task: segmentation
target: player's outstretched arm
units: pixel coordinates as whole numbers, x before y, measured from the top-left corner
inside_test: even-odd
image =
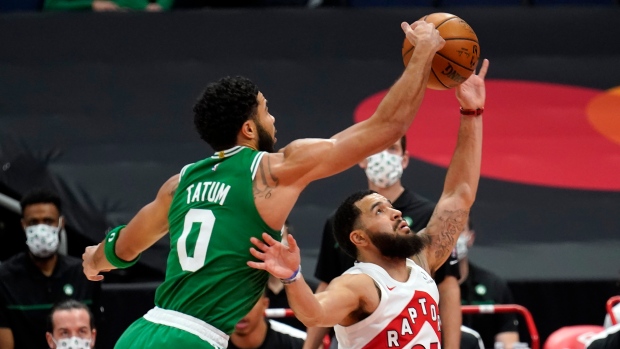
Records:
[[[283,149],[284,161],[278,166],[276,175],[280,180],[280,184],[289,178],[306,183],[344,171],[370,155],[379,152],[395,142],[406,133],[420,107],[428,80],[432,59],[436,51],[442,48],[445,42],[441,37],[433,24],[422,21],[418,21],[411,25],[403,22],[402,27],[407,37],[416,47],[410,61],[401,77],[395,82],[374,113],[369,119],[354,125],[335,135],[330,140],[306,139],[293,142]]]
[[[247,263],[250,267],[267,271],[276,277],[281,279],[285,285],[286,293],[289,304],[299,320],[308,327],[330,327],[342,322],[347,316],[360,306],[360,282],[365,282],[357,275],[347,275],[334,279],[325,291],[315,295],[304,279],[300,271],[300,252],[295,240],[290,233],[287,237],[288,246],[280,243],[264,232],[263,241],[251,237],[251,242],[257,247],[250,249],[251,254],[261,262],[251,261]],[[374,289],[371,279],[367,277],[372,289]]]
[[[476,195],[480,174],[482,147],[482,116],[461,115],[457,144],[445,178],[443,191],[427,227],[420,233],[427,241],[427,246],[422,253],[415,258],[421,266],[425,264],[428,271],[432,273],[443,264],[455,246],[457,239],[465,224]],[[488,69],[489,61],[485,59],[479,73],[472,76],[457,88],[456,95],[462,108],[470,110],[484,109],[486,96],[484,78]]]
[[[179,176],[175,175],[165,182],[159,190],[155,199],[140,210],[125,227],[118,231],[114,248],[115,255],[122,261],[133,261],[145,250],[151,246],[168,232],[168,212],[175,192],[178,186],[179,180]],[[87,278],[92,281],[100,281],[104,277],[98,274],[115,268],[106,257],[105,250],[105,241],[111,237],[106,237],[103,242],[97,245],[87,247],[83,255],[83,266],[84,272]]]

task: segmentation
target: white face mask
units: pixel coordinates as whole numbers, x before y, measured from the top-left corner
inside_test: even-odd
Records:
[[[402,161],[403,160],[402,156],[390,153],[386,150],[385,150],[367,158],[367,166],[365,171],[368,178],[372,183],[381,188],[386,188],[395,184],[401,177],[403,172]]]
[[[469,234],[461,234],[457,240],[456,247],[458,260],[460,261],[467,256],[468,250],[468,244],[471,238]]]
[[[27,237],[26,244],[33,255],[40,258],[47,258],[57,252],[59,245],[59,235],[60,227],[55,227],[44,224],[40,224],[38,225],[30,226],[25,228],[26,236]],[[62,218],[58,221],[60,226]]]
[[[90,349],[91,339],[87,339],[74,336],[74,337],[58,339],[58,340],[53,339],[55,344],[58,349]]]

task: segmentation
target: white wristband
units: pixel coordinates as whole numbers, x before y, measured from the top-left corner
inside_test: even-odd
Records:
[[[292,276],[286,279],[280,279],[281,282],[285,285],[291,284],[299,279],[301,275],[301,265],[299,265],[298,269],[294,272]]]

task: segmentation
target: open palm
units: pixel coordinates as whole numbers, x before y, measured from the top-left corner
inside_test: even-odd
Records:
[[[277,241],[267,234],[263,233],[263,241],[253,237],[251,241],[257,248],[250,248],[251,254],[262,262],[247,261],[247,265],[253,268],[265,270],[277,278],[284,279],[290,278],[300,265],[300,251],[292,235],[287,235],[288,246]]]

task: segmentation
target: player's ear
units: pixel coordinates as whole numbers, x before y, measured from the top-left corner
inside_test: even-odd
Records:
[[[252,119],[247,119],[243,124],[240,131],[244,138],[251,139],[253,139],[257,137],[257,128],[254,120]]]
[[[358,246],[362,246],[366,244],[368,240],[366,235],[364,231],[359,229],[352,231],[349,236],[354,245]]]

